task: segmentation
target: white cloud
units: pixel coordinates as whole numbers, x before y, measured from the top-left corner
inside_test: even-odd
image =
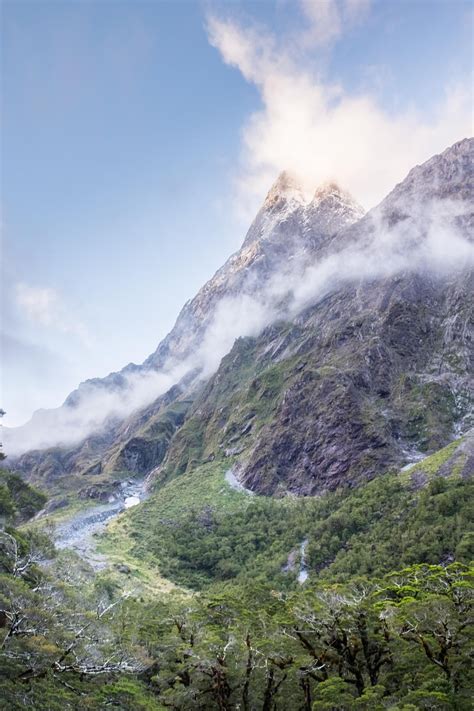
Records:
[[[329,82],[314,73],[310,63],[305,64],[300,45],[294,36],[291,44],[253,27],[243,27],[233,20],[224,20],[212,15],[208,20],[208,35],[210,43],[218,49],[225,63],[237,68],[247,81],[255,85],[260,92],[262,108],[251,115],[243,127],[241,168],[237,177],[238,207],[246,216],[252,214],[276,175],[285,169],[304,177],[309,184],[314,185],[329,180],[335,180],[354,195],[366,208],[373,207],[412,167],[472,132],[471,104],[472,92],[458,87],[448,87],[435,115],[427,118],[412,109],[392,115],[369,94],[350,94],[340,86]],[[308,34],[321,33],[319,41],[332,42],[343,33],[345,19],[359,17],[368,5],[359,0],[340,4],[303,2],[302,6],[310,22],[300,35],[303,45],[307,40]]]
[[[243,129],[242,164],[239,180],[241,200],[253,210],[278,172],[285,168],[303,177],[310,187],[334,178],[368,207],[374,205],[414,166],[470,132],[470,95],[450,89],[436,116],[428,123],[412,111],[392,116],[368,95],[352,96],[300,66],[288,48],[281,46],[274,36],[213,17],[208,22],[209,40],[217,47],[226,63],[239,69],[244,77],[259,89],[263,108],[250,117]],[[282,267],[255,298],[244,295],[223,300],[218,305],[201,342],[188,360],[170,361],[162,371],[128,375],[126,385],[120,392],[93,388],[74,409],[52,411],[40,421],[16,434],[11,432],[11,452],[58,443],[72,443],[101,427],[107,417],[122,417],[152,401],[190,371],[201,368],[205,377],[213,373],[238,336],[255,335],[278,316],[292,317],[327,293],[345,284],[380,277],[387,277],[408,270],[426,270],[441,275],[474,264],[473,248],[456,229],[452,219],[460,208],[446,202],[425,206],[410,222],[411,231],[405,234],[403,225],[389,229],[382,222],[374,224],[373,239],[368,245],[349,245],[345,250],[299,270],[293,262],[291,272]],[[83,327],[67,318],[57,291],[21,284],[16,289],[17,302],[27,316],[45,326],[65,331]],[[354,23],[368,6],[360,0],[347,1],[318,9],[305,32],[320,33],[319,44],[329,45],[344,33],[344,17]],[[284,300],[288,309],[279,312],[276,305]]]
[[[188,364],[175,366],[160,372],[153,371],[131,374],[126,379],[123,389],[110,389],[86,382],[77,392],[75,406],[41,410],[34,413],[30,421],[18,428],[4,428],[3,434],[5,451],[12,455],[35,449],[61,445],[74,445],[93,432],[101,431],[107,420],[117,418],[121,419],[135,410],[148,404],[175,384],[185,374]]]
[[[341,37],[344,31],[361,21],[368,12],[370,5],[370,0],[300,0],[301,11],[307,22],[307,27],[301,34],[300,40],[305,45],[327,46]]]
[[[304,40],[307,42],[313,42],[318,45],[327,44],[339,37],[342,31],[342,19],[338,5],[335,0],[300,0],[302,10],[308,22],[309,27],[304,34]]]
[[[29,319],[36,321],[45,326],[50,326],[54,321],[58,306],[58,295],[53,289],[41,287],[33,287],[23,283],[18,283],[15,288],[15,292],[17,304],[24,312]]]
[[[28,320],[45,327],[76,336],[85,346],[89,347],[91,343],[89,334],[84,324],[74,317],[68,314],[65,306],[57,291],[49,287],[37,287],[22,282],[16,284],[14,290],[16,305]]]

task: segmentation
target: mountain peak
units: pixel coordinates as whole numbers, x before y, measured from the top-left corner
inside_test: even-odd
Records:
[[[336,183],[332,181],[328,181],[321,184],[316,190],[309,206],[310,211],[314,216],[315,212],[321,216],[328,214],[333,222],[339,222],[338,229],[361,218],[366,213],[361,206],[347,191],[343,189]]]
[[[308,203],[308,198],[302,181],[293,173],[287,170],[283,170],[280,174],[268,193],[264,203],[264,208],[271,208],[280,202],[287,202],[292,201],[303,205]]]
[[[346,202],[356,203],[355,199],[344,189],[340,185],[334,181],[327,181],[320,184],[315,191],[311,202],[320,202],[327,199],[331,199],[343,200]]]
[[[315,191],[313,199],[322,199],[328,196],[333,195],[348,195],[335,181],[325,181],[318,186]]]
[[[303,244],[309,235],[308,229],[318,233],[320,237],[327,236],[336,232],[361,218],[365,211],[349,194],[334,182],[326,182],[320,185],[313,196],[307,189],[307,184],[290,171],[284,170],[278,177],[272,186],[262,207],[251,226],[243,244],[244,249],[259,242],[286,242],[295,248],[297,234]],[[291,227],[287,224],[291,219]]]

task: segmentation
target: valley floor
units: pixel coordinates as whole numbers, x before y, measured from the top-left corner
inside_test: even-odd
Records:
[[[229,458],[209,462],[162,483],[146,494],[140,482],[128,484],[122,501],[57,512],[48,518],[56,521],[56,554],[41,530],[41,518],[3,537],[0,603],[10,626],[1,648],[0,688],[10,710],[33,708],[42,711],[115,707],[127,711],[238,711],[353,711],[415,711],[470,711],[473,681],[468,662],[471,646],[472,577],[466,564],[473,558],[474,481],[466,472],[474,455],[472,433],[406,470],[389,473],[354,489],[342,489],[317,498],[288,496],[278,499],[252,495],[241,486]],[[140,504],[125,508],[127,498],[132,503],[143,496]]]

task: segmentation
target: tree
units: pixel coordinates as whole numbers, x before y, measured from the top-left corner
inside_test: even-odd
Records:
[[[385,608],[383,615],[392,630],[404,641],[420,650],[428,661],[443,674],[452,692],[457,695],[468,689],[472,680],[469,665],[469,654],[473,641],[473,601],[473,571],[466,566],[456,563],[446,567],[430,565],[416,565],[387,577],[388,585],[379,594],[385,598]]]

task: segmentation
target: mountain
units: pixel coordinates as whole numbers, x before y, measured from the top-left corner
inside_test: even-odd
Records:
[[[118,469],[141,473],[160,462],[160,453],[174,431],[166,414],[165,443],[158,423],[160,434],[157,439],[155,421],[159,421],[163,407],[199,384],[203,372],[212,372],[243,330],[254,299],[263,292],[270,282],[293,262],[301,268],[312,263],[316,252],[342,227],[352,223],[363,215],[363,209],[344,191],[333,184],[321,186],[309,200],[295,179],[284,172],[276,180],[251,226],[240,250],[233,255],[182,309],[172,330],[142,365],[129,364],[120,372],[86,381],[70,394],[59,409],[38,411],[25,426],[12,429],[4,428],[6,450],[12,455],[23,455],[15,460],[15,466],[40,480],[53,481],[60,476],[91,471],[95,474]],[[227,320],[227,309],[238,317],[223,329],[218,322],[219,318]],[[154,377],[170,374],[166,380],[170,393]],[[182,424],[182,419],[172,416],[173,427]],[[178,410],[183,413],[187,404],[180,403]]]
[[[161,476],[170,477],[189,471],[210,458],[228,455],[238,479],[247,487],[262,494],[318,494],[341,485],[354,485],[383,471],[418,460],[443,446],[472,426],[473,420],[473,216],[472,203],[474,142],[465,140],[413,170],[377,208],[355,223],[341,230],[331,239],[330,250],[340,272],[351,260],[358,271],[302,311],[291,321],[272,324],[256,338],[237,341],[188,413],[187,420],[172,442]],[[369,264],[375,253],[381,263]]]
[[[115,400],[104,422],[91,419],[80,442],[26,452],[13,463],[30,478],[47,482],[53,489],[63,477],[90,495],[102,495],[116,476],[151,473],[159,480],[185,473],[210,460],[227,460],[244,486],[266,494],[314,494],[343,485],[354,485],[387,469],[416,460],[441,447],[472,426],[472,332],[473,308],[472,236],[473,140],[465,139],[411,171],[381,204],[364,216],[360,207],[335,184],[324,184],[309,200],[296,178],[284,172],[275,183],[250,228],[242,246],[182,310],[172,331],[141,366],[129,365],[119,373],[82,384],[58,410],[40,414],[41,428],[61,432],[61,422],[83,431],[82,413],[92,414],[99,392]],[[137,384],[164,374],[167,385],[159,396],[141,408],[130,394]],[[10,434],[11,451],[22,450],[14,441],[35,441],[38,415],[28,426]]]
[[[199,344],[223,300],[234,297],[253,296],[264,289],[269,280],[281,271],[283,266],[289,261],[310,264],[321,247],[341,228],[358,220],[365,212],[345,191],[332,184],[321,186],[309,202],[297,180],[284,171],[278,178],[268,193],[263,205],[249,229],[242,246],[183,308],[172,331],[145,362],[144,366],[163,367],[170,358],[185,358]]]

